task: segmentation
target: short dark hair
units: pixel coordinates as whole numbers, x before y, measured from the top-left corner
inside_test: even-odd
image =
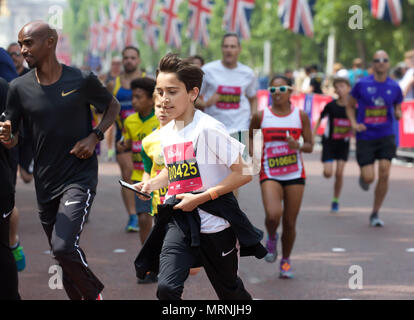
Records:
[[[146,77],[140,77],[142,78],[137,78],[131,81],[130,87],[131,85],[131,90],[133,90],[137,88],[144,90],[149,98],[152,98],[155,88],[156,82],[154,79]]]
[[[333,80],[333,86],[335,87],[336,84],[340,83],[344,83],[350,87],[351,87],[350,81],[346,78],[342,77],[335,77]]]
[[[160,60],[158,67],[156,71],[156,78],[161,72],[168,73],[173,73],[177,75],[178,80],[184,83],[187,91],[188,92],[195,87],[199,89],[201,88],[204,72],[199,67],[192,63],[187,59],[181,59],[177,54],[169,53]]]
[[[202,65],[206,64],[205,63],[205,62],[202,56],[198,55],[194,55],[187,58],[190,59],[192,62],[195,58],[196,59],[200,60]]]
[[[240,46],[241,44],[240,39],[238,34],[233,32],[228,32],[230,33],[227,33],[223,36],[221,46],[223,46],[224,42],[225,39],[229,37],[236,37],[237,39],[238,45]]]
[[[124,56],[124,53],[128,50],[135,50],[140,58],[140,52],[138,48],[133,46],[126,46],[122,51],[122,56]]]
[[[285,81],[288,86],[292,86],[292,82],[291,79],[290,79],[283,75],[278,74],[274,76],[270,79],[269,86],[271,86],[274,80],[275,81],[277,79],[281,79]]]

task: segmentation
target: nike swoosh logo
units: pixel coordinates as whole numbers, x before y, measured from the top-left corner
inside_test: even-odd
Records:
[[[5,219],[11,214],[13,210],[8,213],[4,213],[3,215],[4,220]]]
[[[69,206],[70,205],[80,203],[80,201],[75,201],[69,202],[68,199],[65,203],[65,206]]]
[[[228,252],[226,253],[222,252],[222,257],[224,257],[228,255],[232,252],[233,252],[235,248],[232,249]]]
[[[61,92],[62,97],[64,97],[71,94],[72,93],[78,90],[79,89],[75,89],[66,93],[62,90],[62,94]]]

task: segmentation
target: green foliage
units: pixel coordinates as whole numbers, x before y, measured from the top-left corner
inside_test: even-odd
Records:
[[[351,67],[352,60],[356,57],[360,57],[369,62],[374,52],[379,49],[383,49],[388,52],[393,64],[403,60],[404,52],[414,47],[414,0],[403,1],[403,8],[404,16],[402,25],[397,27],[388,22],[376,20],[371,17],[368,6],[368,1],[364,0],[343,1],[339,0],[317,0],[315,8],[316,14],[314,18],[314,38],[308,38],[302,35],[295,34],[283,28],[277,15],[278,0],[256,0],[256,6],[251,19],[251,40],[242,40],[242,50],[240,61],[251,66],[259,72],[263,69],[263,46],[265,41],[270,40],[272,47],[272,66],[274,72],[280,72],[288,68],[296,68],[315,63],[324,68],[326,63],[327,40],[331,29],[335,31],[337,43],[336,54],[336,61],[340,62],[346,67]],[[97,17],[97,11],[100,5],[107,7],[109,0],[69,0],[69,7],[65,15],[65,32],[69,33],[72,41],[73,52],[86,52],[88,44],[88,30],[89,22],[88,12],[90,8],[94,9]],[[182,46],[180,50],[171,48],[164,43],[162,32],[159,41],[159,49],[155,52],[144,43],[142,30],[137,31],[137,37],[143,61],[142,65],[149,71],[154,70],[159,60],[166,52],[173,51],[185,56],[190,54],[191,41],[186,33],[189,21],[189,12],[186,0],[179,8],[179,17],[183,21],[182,36]],[[224,33],[223,26],[223,19],[225,7],[225,1],[216,0],[213,9],[213,15],[209,26],[210,42],[208,48],[202,48],[197,44],[197,53],[202,55],[206,61],[210,61],[221,58],[221,38]],[[351,5],[359,5],[363,10],[363,30],[352,30],[348,25],[352,14],[348,12]],[[159,9],[162,4],[158,3]]]

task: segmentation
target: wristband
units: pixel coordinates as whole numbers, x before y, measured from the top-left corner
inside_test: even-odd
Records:
[[[211,198],[211,200],[214,200],[218,198],[219,196],[216,191],[214,191],[210,189],[209,188],[208,192]]]

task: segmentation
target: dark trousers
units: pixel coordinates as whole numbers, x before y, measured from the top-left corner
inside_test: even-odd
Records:
[[[236,237],[231,227],[217,233],[205,234],[200,234],[200,247],[194,248],[190,247],[191,240],[173,223],[169,223],[169,227],[162,248],[160,258],[160,271],[158,277],[158,284],[157,297],[161,300],[177,300],[181,299],[184,287],[184,283],[188,276],[190,268],[202,264],[211,283],[220,300],[251,300],[252,298],[245,288],[242,281],[237,275],[238,265],[238,258],[236,244]]]
[[[77,188],[73,188],[67,190],[59,197],[46,204],[39,204],[40,212],[39,214],[42,225],[47,235],[53,256],[58,262],[62,269],[63,275],[63,285],[67,294],[71,300],[95,300],[104,287],[97,277],[93,274],[89,267],[84,253],[79,246],[79,239],[92,204],[95,194],[89,190],[85,191]]]
[[[18,275],[16,263],[9,245],[9,223],[12,210],[13,210],[14,203],[13,199],[14,195],[7,197],[0,197],[0,300],[16,300],[20,299],[18,291]]]

